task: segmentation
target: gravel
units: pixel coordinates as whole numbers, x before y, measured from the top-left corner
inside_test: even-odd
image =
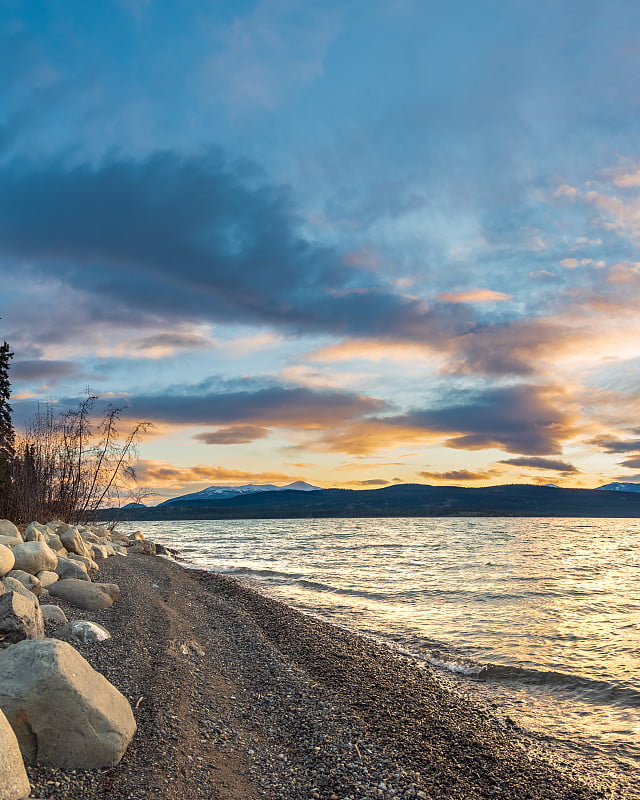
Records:
[[[68,617],[90,619],[104,625],[113,637],[105,642],[75,645],[87,659],[129,698],[139,729],[121,763],[114,768],[91,771],[28,767],[34,797],[47,798],[130,800],[157,798],[169,800],[333,800],[396,799],[445,800],[487,798],[553,800],[638,797],[632,787],[598,778],[577,762],[570,768],[553,766],[557,754],[540,752],[514,724],[442,684],[436,673],[378,643],[303,614],[227,576],[182,568],[169,560],[138,554],[101,561],[100,580],[120,584],[121,598],[112,608],[89,614],[60,602]]]

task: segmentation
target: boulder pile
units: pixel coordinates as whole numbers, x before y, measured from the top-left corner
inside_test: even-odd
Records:
[[[52,598],[59,598],[79,609],[94,611],[109,607],[119,599],[120,591],[117,584],[96,582],[100,561],[113,556],[126,556],[128,551],[154,555],[157,548],[139,532],[126,536],[103,527],[72,526],[56,519],[46,524],[32,522],[21,532],[10,520],[0,520],[0,775],[0,800],[23,800],[28,797],[30,789],[24,763],[37,763],[73,769],[103,768],[118,764],[137,728],[129,702],[109,681],[93,669],[72,644],[80,642],[102,642],[110,637],[109,631],[94,623],[80,619],[68,621],[64,611],[52,603]],[[52,629],[54,638],[47,638],[45,625]]]

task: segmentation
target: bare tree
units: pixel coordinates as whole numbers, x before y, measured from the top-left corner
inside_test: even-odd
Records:
[[[56,517],[69,521],[82,522],[95,517],[99,510],[107,504],[119,505],[126,499],[136,496],[136,477],[133,467],[137,454],[136,446],[142,435],[150,429],[150,423],[138,422],[127,434],[121,435],[119,425],[124,406],[108,404],[101,417],[96,418],[95,411],[98,398],[90,392],[76,407],[56,416],[49,405],[39,406],[22,439],[18,441],[14,461],[11,500],[12,517],[19,522]]]

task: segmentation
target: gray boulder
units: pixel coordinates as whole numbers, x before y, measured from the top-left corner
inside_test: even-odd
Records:
[[[72,769],[106,768],[119,762],[137,727],[129,704],[125,697],[101,675],[68,643],[54,639],[43,639],[38,641],[22,641],[0,652],[0,706],[14,730],[23,756],[27,762]]]
[[[6,578],[11,578],[21,583],[25,589],[37,596],[39,596],[42,592],[42,584],[38,577],[22,570],[13,570],[4,577]]]
[[[144,536],[142,532],[141,531],[137,531],[129,534],[127,538],[129,542],[141,541],[144,540]]]
[[[64,555],[67,551],[62,542],[60,538],[57,534],[51,534],[47,539],[47,543],[49,547],[58,553]]]
[[[36,576],[40,581],[43,589],[47,589],[49,585],[58,581],[60,576],[55,572],[51,571],[42,571]]]
[[[59,557],[54,571],[59,575],[60,579],[64,579],[71,578],[86,581],[90,580],[84,563],[64,557]]]
[[[44,618],[45,624],[58,624],[63,625],[67,623],[68,619],[65,613],[59,606],[51,604],[45,604],[40,606]]]
[[[56,554],[46,543],[38,541],[33,541],[16,544],[13,548],[13,553],[15,560],[15,568],[34,575],[43,570],[55,570],[58,558]]]
[[[24,531],[22,535],[24,541],[42,541],[47,542],[47,537],[51,532],[43,525],[35,521],[30,523]]]
[[[22,541],[22,537],[18,529],[13,522],[5,519],[0,519],[0,537],[4,537],[10,540],[18,542]]]
[[[2,646],[12,645],[19,641],[27,639],[42,639],[44,635],[44,619],[42,613],[35,597],[30,600],[22,594],[11,591],[0,596],[0,642]],[[0,672],[0,682],[3,680]]]
[[[133,542],[131,549],[133,553],[139,553],[147,555],[156,555],[156,546],[154,542],[150,540],[140,540]]]
[[[51,595],[62,599],[82,609],[93,611],[109,607],[119,598],[120,590],[116,584],[102,583],[95,583],[74,579],[63,579],[50,586],[48,590]]]
[[[22,582],[8,575],[3,578],[2,583],[6,592],[10,592],[12,591],[23,595],[31,600],[37,596],[29,590]]]
[[[94,533],[88,530],[86,530],[81,532],[82,539],[86,542],[90,544],[99,543],[99,537]]]
[[[87,643],[101,642],[112,637],[107,629],[96,623],[85,620],[73,620],[55,632],[56,638],[68,640],[72,642]]]
[[[15,567],[15,558],[11,549],[10,549],[4,545],[0,544],[0,578],[10,572]]]
[[[26,772],[16,736],[5,715],[0,710],[0,775],[2,779],[0,783],[0,800],[21,800],[30,796],[30,783]]]
[[[62,543],[66,549],[70,552],[89,557],[91,556],[91,554],[77,529],[71,528],[62,533],[60,536]]]
[[[93,559],[97,562],[106,559],[108,555],[106,549],[103,545],[97,544],[93,544],[91,547],[91,551]]]
[[[84,565],[84,566],[88,573],[89,570],[98,571],[99,567],[95,560],[86,556],[82,556],[72,553],[67,557],[72,560],[79,562]]]

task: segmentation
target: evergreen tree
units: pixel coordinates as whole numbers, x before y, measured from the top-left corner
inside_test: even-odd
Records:
[[[11,385],[9,379],[9,372],[10,362],[13,355],[6,341],[0,348],[0,509],[8,507],[12,463],[15,452],[15,433],[12,421],[12,408],[9,402],[11,391]]]

